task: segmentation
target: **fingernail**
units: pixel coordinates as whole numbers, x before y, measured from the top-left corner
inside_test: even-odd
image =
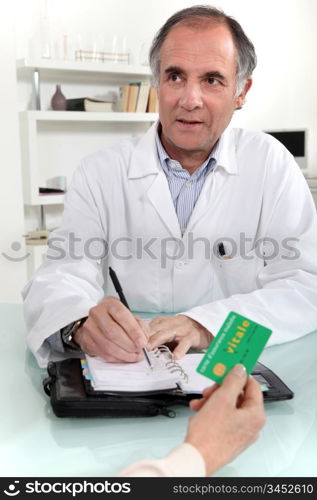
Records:
[[[245,377],[246,371],[246,370],[245,366],[241,364],[236,364],[232,370],[232,371],[235,375],[241,377]]]

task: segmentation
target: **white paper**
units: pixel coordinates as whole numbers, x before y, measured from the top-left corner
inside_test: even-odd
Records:
[[[94,357],[86,356],[89,372],[92,378],[92,385],[95,390],[113,391],[136,392],[169,389],[176,389],[178,384],[187,393],[195,393],[200,394],[204,388],[213,384],[213,382],[196,372],[196,369],[203,355],[204,354],[187,354],[180,360],[175,363],[167,353],[161,353],[159,357],[156,357],[153,352],[149,352],[152,364],[152,369],[150,369],[145,359],[136,363],[110,363],[98,357]],[[185,373],[186,377],[182,373],[182,368]]]

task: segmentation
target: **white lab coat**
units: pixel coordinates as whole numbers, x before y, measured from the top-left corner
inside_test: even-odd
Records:
[[[65,325],[88,314],[90,308],[100,302],[105,294],[117,296],[108,276],[108,265],[115,269],[131,309],[138,311],[185,313],[216,334],[229,311],[235,311],[273,329],[269,345],[295,339],[317,328],[317,233],[316,210],[306,182],[293,158],[281,144],[266,134],[229,128],[222,134],[217,167],[207,178],[188,224],[187,230],[182,237],[166,178],[158,159],[155,142],[156,123],[143,137],[123,142],[85,158],[75,173],[67,195],[62,226],[52,233],[48,258],[24,290],[26,323],[29,332],[27,342],[42,367],[46,364],[50,355],[45,339]],[[217,241],[223,241],[230,258],[219,258],[212,248]],[[264,245],[266,257],[255,251],[255,241],[265,237],[271,241]],[[245,249],[240,248],[239,242],[244,235],[247,240]],[[294,250],[286,248],[294,246],[301,256],[294,259]],[[285,238],[297,238],[296,242],[285,242]]]

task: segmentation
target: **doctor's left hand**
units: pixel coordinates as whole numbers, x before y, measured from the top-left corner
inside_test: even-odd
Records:
[[[195,320],[184,315],[157,317],[150,322],[150,338],[147,346],[150,351],[162,344],[167,344],[173,352],[175,359],[180,359],[190,348],[199,349],[207,349],[212,341],[214,337],[208,330]]]

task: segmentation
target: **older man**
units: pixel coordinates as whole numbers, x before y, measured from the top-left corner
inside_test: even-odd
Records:
[[[26,319],[29,329],[28,343],[41,365],[45,365],[50,358],[74,355],[81,351],[113,361],[133,362],[142,359],[142,347],[153,348],[161,343],[174,342],[174,357],[180,357],[190,348],[207,348],[229,311],[234,310],[273,329],[270,344],[292,340],[316,328],[317,308],[317,234],[316,211],[306,183],[293,158],[283,146],[269,135],[229,128],[233,112],[242,107],[252,83],[251,76],[256,63],[254,48],[238,23],[217,9],[199,6],[182,10],[168,20],[153,40],[150,59],[159,97],[159,120],[142,138],[127,141],[85,158],[75,173],[66,199],[63,226],[52,234],[48,258],[24,290]],[[148,311],[156,316],[148,326],[141,321],[118,300],[108,274],[108,266],[115,268],[132,311]],[[83,249],[79,257],[70,251],[70,243],[76,239]]]

